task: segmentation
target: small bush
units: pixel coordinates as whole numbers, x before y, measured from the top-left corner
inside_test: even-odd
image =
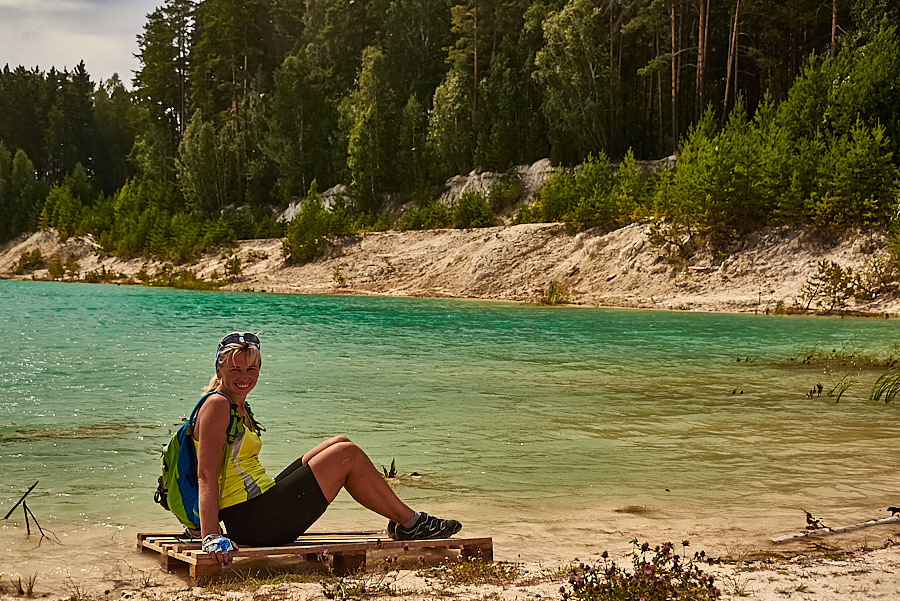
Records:
[[[62,260],[58,257],[54,257],[50,262],[47,267],[48,271],[48,275],[51,279],[55,280],[60,279],[65,275],[65,269],[63,265]]]
[[[282,252],[289,263],[307,263],[318,257],[331,243],[331,239],[335,236],[346,234],[350,229],[347,217],[341,204],[337,206],[330,212],[324,208],[317,184],[314,180],[299,212],[287,227],[286,233],[282,246]]]
[[[44,267],[44,259],[39,248],[32,251],[23,251],[14,267],[14,272],[19,275]]]
[[[480,193],[470,191],[462,194],[453,207],[453,226],[457,228],[481,228],[494,226],[497,222],[488,203]]]
[[[704,573],[695,562],[702,561],[705,557],[704,552],[695,553],[692,559],[681,558],[671,541],[651,550],[647,541],[639,546],[635,538],[631,556],[633,571],[620,567],[608,558],[608,553],[604,550],[601,560],[591,566],[582,562],[569,573],[569,588],[560,587],[563,600],[596,601],[630,600],[665,601],[672,599],[689,599],[693,601],[717,600],[721,593],[715,586],[713,577]],[[687,547],[690,542],[684,541],[681,546]]]
[[[233,255],[227,259],[225,263],[225,271],[226,277],[233,279],[239,277],[242,273],[242,268],[241,259],[237,255]]]
[[[395,229],[400,231],[415,230],[442,229],[450,226],[450,215],[445,206],[438,200],[434,200],[429,203],[419,208],[412,209],[403,214],[394,224]]]
[[[554,280],[549,283],[546,291],[544,293],[538,300],[538,304],[543,305],[557,305],[568,304],[570,295],[568,290],[563,283]]]
[[[493,181],[488,198],[489,205],[494,214],[500,214],[518,203],[521,199],[524,189],[524,185],[514,170],[510,170],[497,178]]]
[[[65,263],[64,266],[70,277],[77,277],[80,270],[80,266],[76,256],[73,254],[69,254]]]

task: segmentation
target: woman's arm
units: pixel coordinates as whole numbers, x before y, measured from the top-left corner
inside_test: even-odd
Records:
[[[222,395],[211,395],[199,410],[193,434],[198,441],[198,466],[199,508],[201,527],[201,537],[220,534],[219,521],[219,477],[222,467],[227,434],[230,418],[230,402]],[[221,554],[217,553],[217,559],[226,566],[231,560],[231,552]]]

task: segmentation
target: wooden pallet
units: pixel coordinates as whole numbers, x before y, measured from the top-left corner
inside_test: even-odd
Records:
[[[291,544],[272,547],[242,547],[233,557],[260,560],[277,557],[292,557],[318,563],[324,558],[331,557],[333,571],[341,576],[366,568],[367,551],[392,551],[399,554],[435,549],[459,549],[463,557],[473,557],[485,561],[493,561],[492,538],[453,538],[429,540],[397,541],[391,539],[383,532],[351,532],[347,533],[304,533]],[[169,572],[176,568],[187,566],[191,577],[194,581],[206,581],[220,578],[224,571],[212,555],[201,550],[200,540],[170,533],[138,533],[137,538],[137,547],[140,552],[158,552],[161,569]]]

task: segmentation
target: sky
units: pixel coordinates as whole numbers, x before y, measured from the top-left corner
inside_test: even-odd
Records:
[[[0,0],[0,69],[8,64],[11,70],[20,65],[30,69],[36,67],[45,72],[54,66],[58,70],[73,69],[82,59],[92,80],[97,85],[116,72],[128,88],[139,62],[132,56],[138,52],[137,35],[143,31],[146,15],[162,4],[163,0]]]

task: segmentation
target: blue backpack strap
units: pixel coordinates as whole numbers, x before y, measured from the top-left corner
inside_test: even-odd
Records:
[[[235,417],[239,417],[236,412],[236,407],[225,394],[214,390],[206,393],[201,397],[192,412],[188,420],[188,433],[192,436],[193,427],[200,409],[207,398],[214,394],[219,394],[228,400],[230,407],[230,415],[229,424],[227,429],[228,435],[228,443],[232,444],[235,438]]]

